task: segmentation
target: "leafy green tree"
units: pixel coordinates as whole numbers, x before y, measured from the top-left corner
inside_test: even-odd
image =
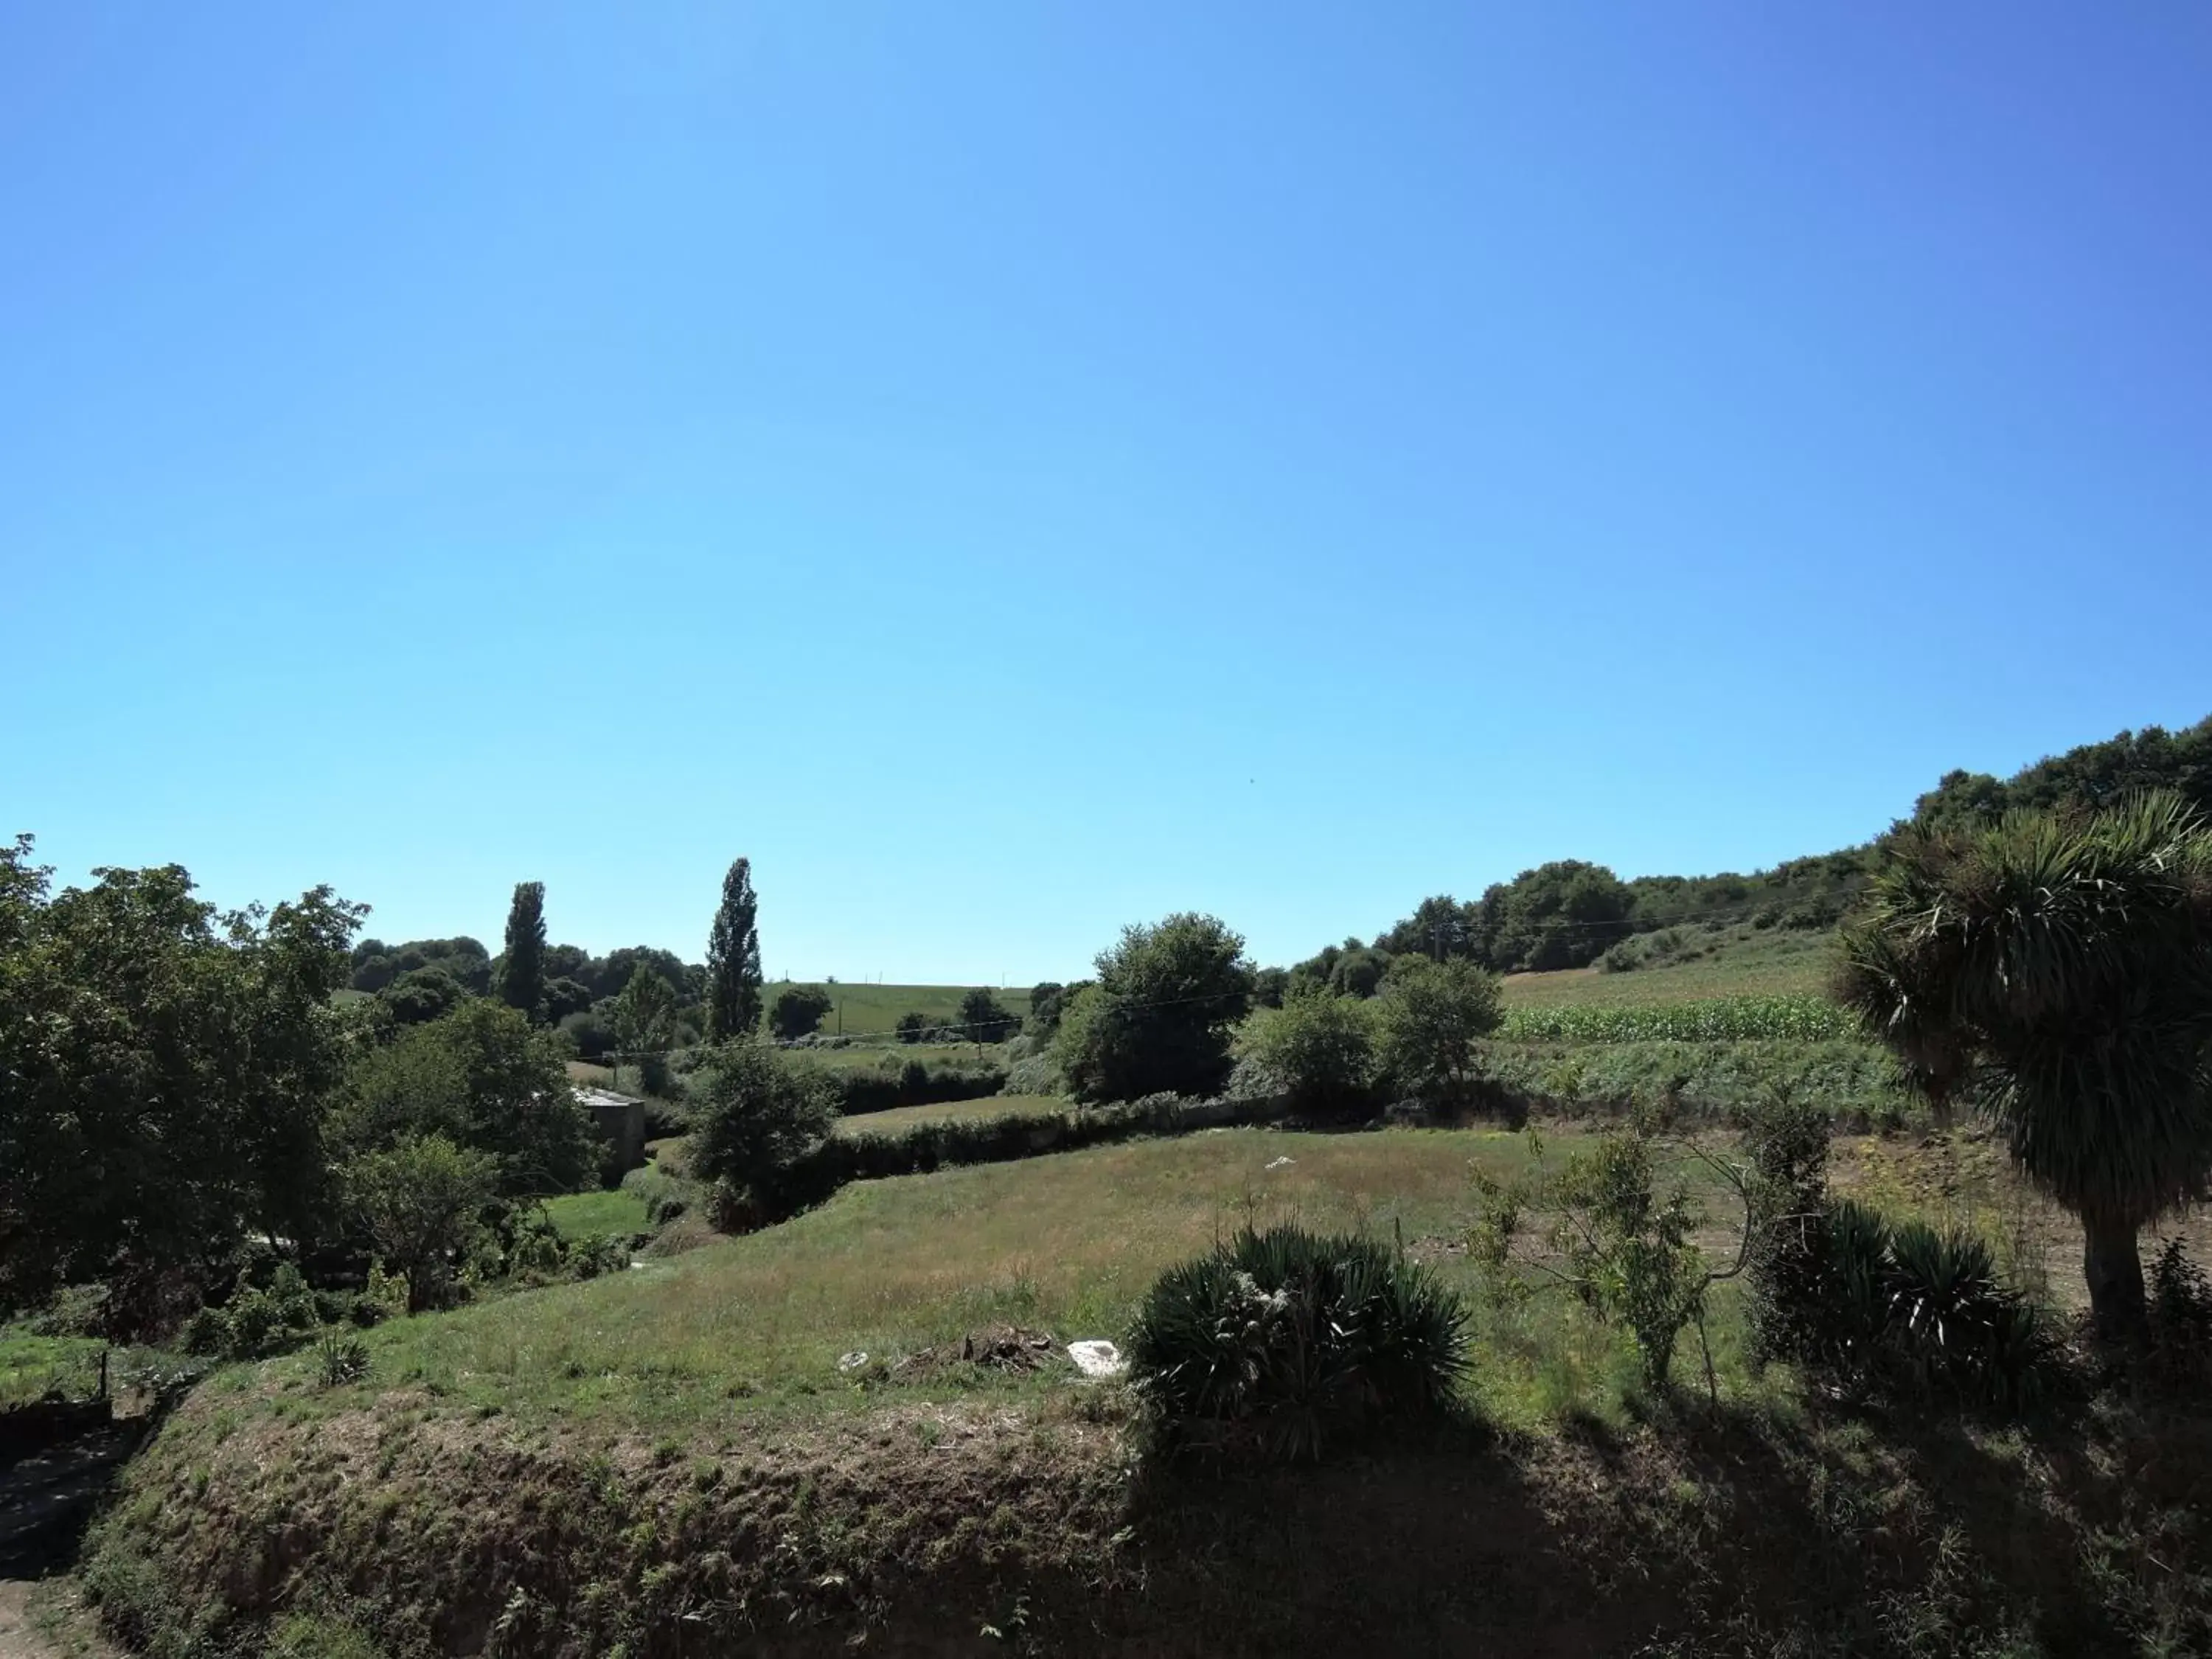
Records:
[[[1250,1008],[1253,969],[1243,957],[1243,939],[1215,917],[1180,912],[1155,925],[1127,927],[1119,943],[1097,957],[1098,980],[1066,1005],[1053,1049],[1054,1060],[1078,1098],[1088,1101],[1128,1099],[1163,1091],[1204,1095],[1218,1091],[1229,1072],[1231,1033]]]
[[[928,1016],[918,1011],[911,1011],[900,1016],[893,1027],[897,1038],[901,1042],[912,1044],[921,1042],[931,1024]]]
[[[426,967],[410,969],[392,981],[379,994],[400,1025],[423,1024],[444,1016],[467,999],[468,994],[461,983],[443,968]]]
[[[757,923],[757,901],[751,884],[749,859],[739,857],[726,873],[721,900],[710,933],[708,952],[708,1030],[710,1039],[719,1042],[751,1035],[757,1030],[761,1019],[763,977]]]
[[[1012,1036],[1019,1023],[988,988],[975,988],[965,992],[959,1005],[957,1020],[965,1040],[980,1044],[999,1042]]]
[[[410,1313],[443,1307],[449,1299],[453,1260],[465,1249],[477,1229],[478,1214],[494,1196],[497,1184],[497,1162],[487,1154],[462,1148],[442,1135],[407,1134],[386,1149],[359,1153],[344,1165],[340,1178],[348,1200],[387,1262],[407,1280]]]
[[[629,981],[615,1002],[614,1024],[624,1048],[640,1054],[665,1048],[672,1034],[675,1006],[675,991],[654,968],[641,963],[635,969]]]
[[[1476,948],[1478,905],[1462,903],[1448,894],[1425,898],[1412,915],[1377,937],[1374,945],[1395,957],[1420,954],[1435,959],[1472,955]]]
[[[1292,1109],[1306,1114],[1353,1114],[1370,1104],[1376,1076],[1376,1022],[1371,1002],[1304,986],[1291,992],[1279,1009],[1257,1011],[1245,1029],[1239,1045],[1275,1089],[1287,1097]]]
[[[1291,971],[1278,966],[1256,969],[1254,978],[1254,1001],[1257,1006],[1278,1009],[1283,1006],[1291,987]]]
[[[2212,1185],[2212,828],[2179,795],[2161,792],[2099,813],[2010,813],[1965,830],[1908,826],[1894,835],[1864,915],[1845,929],[1836,994],[1901,1060],[1911,1080],[1939,1100],[1964,1096],[1996,1120],[2023,1170],[2084,1224],[2084,1273],[2097,1322],[2108,1336],[2135,1337],[2144,1326],[2144,1285],[2136,1236],[2146,1224],[2204,1195]]]
[[[499,1000],[534,1020],[540,1017],[545,1000],[544,958],[547,936],[544,911],[544,883],[526,880],[515,885],[506,928],[506,946],[498,975]]]
[[[563,976],[547,981],[543,1012],[547,1023],[556,1025],[571,1014],[589,1009],[598,999],[589,987],[576,980]]]
[[[833,998],[822,988],[810,985],[787,985],[781,989],[769,1009],[771,1033],[781,1040],[793,1041],[817,1030],[823,1018],[835,1007]]]
[[[499,1188],[510,1196],[575,1190],[597,1173],[599,1139],[567,1076],[561,1040],[554,1033],[534,1029],[520,1012],[489,999],[469,999],[434,1022],[406,1030],[388,1045],[363,1053],[356,1060],[331,1123],[331,1139],[351,1152],[382,1150],[409,1136],[439,1135],[495,1158]]]
[[[27,836],[0,849],[0,1312],[35,1301],[62,1283],[100,1279],[114,1284],[118,1326],[138,1317],[137,1290],[168,1272],[221,1260],[250,1233],[313,1238],[325,1193],[320,1124],[325,1098],[342,1071],[351,1020],[331,1005],[349,975],[348,947],[363,910],[318,887],[295,902],[222,915],[198,897],[182,867],[98,871],[94,886],[53,893]]]
[[[1633,932],[1634,895],[1608,868],[1570,859],[1552,862],[1520,873],[1512,883],[1486,890],[1470,929],[1471,955],[1499,971],[1544,971],[1588,965],[1613,944]]]
[[[793,1064],[756,1037],[721,1045],[699,1076],[696,1125],[689,1143],[688,1159],[698,1176],[716,1185],[720,1222],[732,1229],[778,1218],[795,1200],[793,1170],[830,1135],[838,1114],[832,1086],[819,1072]]]
[[[1378,1000],[1381,1064],[1396,1088],[1425,1102],[1457,1103],[1465,1101],[1474,1079],[1474,1043],[1497,1029],[1503,1018],[1502,994],[1496,977],[1463,957],[1439,962],[1419,957],[1406,957],[1395,963]]]

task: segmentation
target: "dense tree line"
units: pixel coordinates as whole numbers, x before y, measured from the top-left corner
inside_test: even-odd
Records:
[[[1416,954],[1438,959],[1463,958],[1501,974],[1588,966],[1641,934],[1711,922],[1796,929],[1828,929],[1841,921],[1865,895],[1883,851],[1905,827],[1957,828],[1990,822],[2008,809],[2075,811],[2101,808],[2151,789],[2168,790],[2200,811],[2212,811],[2212,717],[2174,733],[2155,726],[2047,757],[2003,781],[1987,775],[1954,770],[1917,801],[1913,814],[1873,843],[1790,860],[1747,874],[1620,878],[1605,866],[1570,860],[1543,864],[1490,887],[1472,902],[1434,895],[1367,944],[1356,938],[1327,948],[1289,971],[1291,982],[1363,997],[1376,995],[1393,958]]]

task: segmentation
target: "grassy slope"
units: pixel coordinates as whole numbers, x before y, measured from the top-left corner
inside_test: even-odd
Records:
[[[920,1012],[933,1022],[948,1023],[957,1020],[960,1000],[970,988],[962,986],[841,984],[823,987],[835,1000],[837,1009],[823,1018],[820,1030],[827,1034],[892,1036],[899,1016],[909,1012]],[[990,988],[999,1004],[1018,1017],[1027,1014],[1030,1000],[1029,988]],[[764,1002],[772,1002],[780,987],[780,981],[764,988]]]
[[[590,1190],[547,1200],[544,1206],[556,1231],[567,1240],[609,1235],[629,1235],[646,1231],[649,1225],[644,1200],[627,1190]]]
[[[1508,1006],[1541,1006],[1572,1004],[1612,1006],[1638,1006],[1741,994],[1814,994],[1821,991],[1833,937],[1830,933],[1753,929],[1742,927],[1699,938],[1709,954],[1621,973],[1603,973],[1593,969],[1510,975],[1503,981]]]
[[[1152,1273],[1250,1215],[1393,1229],[1454,1277],[1470,1162],[1504,1171],[1528,1156],[1524,1139],[1468,1131],[1321,1136],[1237,1130],[861,1185],[793,1223],[641,1271],[377,1329],[368,1383],[320,1391],[307,1356],[227,1370],[200,1389],[135,1468],[88,1577],[143,1638],[222,1613],[317,1607],[380,1635],[383,1653],[454,1650],[575,1650],[837,1652],[860,1633],[908,1653],[977,1652],[986,1622],[1036,1652],[1328,1654],[1388,1641],[1395,1651],[1772,1653],[2075,1653],[2149,1650],[2142,1636],[2206,1634],[2185,1504],[2206,1459],[2203,1421],[2120,1409],[1993,1435],[1948,1421],[1840,1415],[1743,1364],[1733,1301],[1716,1311],[1720,1406],[1644,1401],[1623,1343],[1564,1297],[1480,1315],[1468,1403],[1494,1427],[1310,1472],[1224,1480],[1131,1464],[1124,1392],[953,1366],[892,1382],[883,1362],[1003,1320],[1072,1335],[1117,1334]],[[1895,1200],[1911,1195],[1890,1157],[1877,1178]]]

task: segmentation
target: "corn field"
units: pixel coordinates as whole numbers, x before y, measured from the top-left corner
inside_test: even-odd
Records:
[[[1801,995],[1735,995],[1675,1005],[1644,1007],[1563,1006],[1515,1010],[1508,1014],[1497,1036],[1510,1041],[1604,1043],[1652,1041],[1723,1042],[1767,1039],[1823,1040],[1858,1035],[1851,1017],[1823,996]]]

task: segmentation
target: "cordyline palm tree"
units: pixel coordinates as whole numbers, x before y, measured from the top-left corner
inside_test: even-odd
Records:
[[[2212,1178],[2212,830],[2180,797],[2160,792],[2093,814],[2009,813],[1990,824],[1961,830],[1904,830],[1871,888],[1869,908],[1845,929],[1835,993],[1903,1061],[1908,1078],[1943,1111],[1954,1095],[1978,1105],[2006,1133],[2013,1156],[2031,1179],[2082,1219],[2085,1273],[2096,1323],[2107,1337],[2132,1338],[2144,1322],[2144,1287],[2136,1235],[2142,1225],[2205,1194]]]

